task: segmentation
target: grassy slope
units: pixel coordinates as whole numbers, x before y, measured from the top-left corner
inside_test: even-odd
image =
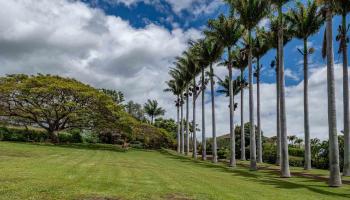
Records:
[[[305,200],[312,199],[320,200],[325,199],[345,199],[350,198],[350,185],[339,188],[330,188],[323,182],[302,178],[281,179],[269,171],[251,172],[244,168],[232,170],[225,167],[199,162],[194,162],[188,159],[170,155],[166,153],[139,151],[131,151],[126,153],[106,150],[95,150],[72,148],[9,143],[0,142],[0,199],[102,199],[106,197],[118,199],[230,199],[301,199]]]

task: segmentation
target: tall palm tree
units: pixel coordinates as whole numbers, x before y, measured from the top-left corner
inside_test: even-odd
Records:
[[[190,132],[189,117],[189,101],[190,97],[195,93],[192,92],[194,92],[192,88],[191,87],[190,89],[193,79],[195,83],[195,77],[198,70],[197,71],[198,68],[195,62],[193,55],[191,51],[185,51],[181,57],[177,57],[177,68],[181,71],[183,75],[183,79],[186,83],[186,91],[185,95],[186,99],[186,149],[185,154],[188,155],[190,150],[190,141],[189,136]],[[194,131],[193,133],[195,137],[196,135],[196,131]],[[194,115],[195,113],[195,104],[194,105]],[[193,98],[194,102],[195,103],[195,98],[194,100]],[[193,117],[195,118],[195,114]]]
[[[235,150],[235,146],[234,123],[234,108],[233,99],[234,93],[233,95],[232,80],[232,66],[231,49],[238,41],[241,38],[242,30],[240,23],[235,19],[231,17],[226,17],[221,14],[217,20],[210,20],[208,24],[209,30],[210,31],[206,31],[206,35],[220,44],[225,48],[228,55],[228,66],[227,64],[228,69],[229,75],[228,74],[230,85],[229,83],[230,90],[229,88],[230,98],[230,136],[231,142],[230,167],[236,167]]]
[[[350,11],[350,1],[346,0],[340,0],[335,2],[337,7],[337,13],[341,15],[342,19],[342,25],[338,29],[338,35],[336,40],[340,42],[338,53],[342,53],[343,57],[343,95],[344,117],[344,157],[343,176],[350,176],[350,132],[349,127],[350,123],[349,114],[349,94],[348,61],[347,44],[350,38],[346,35],[349,31],[349,27],[347,24],[346,16]]]
[[[253,55],[256,59],[256,66],[254,74],[255,78],[256,76],[257,88],[257,139],[257,145],[258,143],[257,150],[257,161],[258,163],[262,163],[262,135],[261,130],[260,99],[260,77],[261,73],[262,65],[260,65],[260,60],[262,56],[266,54],[268,50],[272,49],[272,45],[268,42],[270,41],[266,38],[266,31],[262,28],[257,28],[256,33],[256,37],[254,41],[253,42]]]
[[[279,70],[279,62],[278,64],[279,51],[277,51],[276,56],[276,57],[271,64],[271,67],[274,67],[276,71],[276,94],[277,92],[276,99],[276,122],[277,144],[277,153],[276,164],[280,166],[281,148],[281,130],[280,109],[280,93],[279,86],[280,82],[279,79],[280,75]],[[274,49],[278,49],[278,32],[280,25],[279,26],[279,21],[277,17],[270,17],[270,31],[264,33],[266,34],[264,38],[266,38],[270,41],[268,42],[272,47]],[[288,25],[285,20],[284,22],[283,20],[283,29],[284,27],[283,36],[283,40],[285,46],[292,39],[292,35],[289,30]]]
[[[180,119],[180,106],[181,102],[180,97],[181,92],[182,92],[178,84],[177,86],[176,80],[173,79],[166,82],[166,83],[168,87],[163,91],[168,92],[169,92],[173,93],[176,97],[175,105],[177,109],[177,152],[180,153],[181,151],[181,140],[180,136],[181,132]]]
[[[311,150],[310,139],[309,120],[308,97],[308,56],[314,52],[314,48],[308,48],[308,38],[319,30],[323,23],[324,22],[322,14],[318,9],[318,7],[315,1],[308,0],[306,6],[300,2],[297,3],[295,8],[289,12],[286,16],[287,21],[291,22],[291,30],[294,36],[299,39],[303,40],[304,48],[297,50],[302,54],[304,61],[304,114],[304,118],[305,152],[305,159],[304,170],[311,170]]]
[[[144,104],[144,108],[145,112],[151,119],[151,124],[155,123],[154,122],[154,118],[158,116],[164,115],[165,114],[165,110],[161,107],[159,107],[159,105],[157,101],[156,100],[152,100],[148,99],[146,103]]]
[[[241,88],[240,93],[241,99],[240,104],[241,118],[240,123],[241,121],[241,127],[244,127],[244,90],[247,86],[247,82],[244,79],[244,72],[248,64],[248,59],[247,52],[245,48],[237,48],[232,51],[231,50],[232,65],[234,68],[240,70]],[[244,129],[241,129],[241,160],[246,160],[245,151],[245,136]]]
[[[205,68],[207,68],[211,64],[216,62],[220,57],[222,53],[222,46],[218,43],[217,42],[207,38],[207,39],[198,40],[197,45],[193,46],[196,47],[194,51],[195,51],[196,57],[198,64],[201,68],[201,81],[202,103],[202,160],[206,160],[206,147],[205,126],[205,91],[208,80],[205,76]],[[215,115],[215,111],[211,112]]]
[[[285,4],[291,0],[272,0],[273,5],[277,7],[278,16],[278,20],[280,25],[278,31],[278,45],[277,52],[278,50],[279,78],[279,84],[280,106],[280,121],[281,125],[280,129],[281,133],[281,176],[286,178],[290,177],[289,162],[288,148],[287,133],[286,112],[285,99],[285,88],[284,65],[284,53],[283,49],[284,45],[283,46],[284,38],[283,40],[284,28],[283,26],[284,22],[284,17],[282,9],[284,4]]]
[[[336,11],[335,0],[318,0],[317,2],[321,5],[326,16],[326,23],[325,38],[323,52],[323,56],[327,56],[327,82],[328,104],[328,112],[329,134],[329,157],[330,171],[329,186],[336,187],[341,186],[342,183],[340,175],[339,156],[339,152],[337,132],[336,121],[337,123],[336,116],[335,87],[334,71],[333,42],[333,15]]]
[[[183,109],[184,101],[184,97],[183,93],[184,93],[185,84],[186,84],[183,79],[183,76],[180,71],[176,68],[172,68],[169,72],[169,74],[173,79],[175,81],[179,91],[180,100],[179,104],[180,102],[180,150],[181,154],[184,154],[185,152],[185,141],[184,130]]]
[[[254,121],[254,110],[253,87],[253,79],[252,56],[252,31],[264,17],[268,14],[269,10],[269,1],[265,0],[226,0],[231,5],[234,10],[238,12],[240,20],[245,29],[248,33],[248,38],[249,42],[248,49],[248,59],[249,81],[249,101],[250,123],[251,127],[250,132],[250,170],[257,170],[256,159],[256,142],[254,126],[255,126]]]

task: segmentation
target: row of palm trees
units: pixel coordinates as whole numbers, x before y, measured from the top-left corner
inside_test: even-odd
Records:
[[[219,83],[225,88],[224,92],[229,96],[230,129],[231,145],[230,167],[236,167],[234,125],[235,95],[241,92],[241,127],[243,123],[243,92],[247,85],[249,89],[249,108],[250,138],[250,170],[257,170],[257,162],[262,162],[262,148],[260,106],[260,75],[262,67],[260,60],[270,49],[277,49],[276,58],[270,65],[276,69],[276,81],[277,101],[276,105],[277,121],[277,163],[281,170],[281,177],[290,177],[288,150],[285,93],[284,64],[284,46],[294,38],[303,39],[304,49],[298,49],[304,59],[304,116],[305,148],[305,170],[311,169],[311,158],[310,133],[308,107],[308,56],[313,53],[314,49],[308,47],[308,38],[317,32],[326,21],[323,56],[327,58],[328,108],[330,152],[330,186],[341,186],[339,159],[339,153],[336,124],[333,48],[332,21],[334,15],[338,14],[342,15],[342,23],[339,28],[337,39],[340,43],[339,53],[343,53],[344,101],[344,125],[345,145],[344,166],[343,175],[350,176],[349,98],[348,89],[347,55],[348,30],[346,16],[350,9],[350,0],[308,0],[306,4],[300,2],[287,12],[283,12],[285,5],[291,0],[224,0],[231,8],[230,16],[220,15],[217,19],[209,20],[207,28],[204,32],[205,38],[191,43],[189,48],[181,56],[176,58],[175,67],[170,70],[171,79],[167,83],[170,91],[177,97],[176,104],[178,116],[178,153],[189,154],[189,123],[186,124],[186,134],[184,134],[183,114],[184,104],[186,100],[186,122],[189,122],[189,100],[192,96],[193,104],[193,124],[196,124],[196,99],[202,93],[202,159],[206,161],[205,112],[205,92],[207,84],[210,83],[212,114],[212,131],[213,163],[217,162],[216,127],[215,114],[214,67],[222,58],[226,58],[221,64],[226,66],[228,70],[228,77],[224,80],[219,79]],[[257,90],[257,136],[255,130],[253,81],[256,76]],[[271,29],[260,28],[259,25],[263,19],[269,19]],[[244,139],[241,143],[241,159],[246,160]],[[242,73],[235,81],[233,78],[233,68],[239,69]],[[197,158],[197,149],[196,138],[193,143],[193,157]],[[245,83],[244,76],[246,67],[248,67],[248,84]],[[200,81],[196,82],[196,76],[200,76]],[[244,138],[244,133],[242,128],[241,138]],[[192,137],[197,138],[195,130]],[[252,69],[255,62],[256,68]]]

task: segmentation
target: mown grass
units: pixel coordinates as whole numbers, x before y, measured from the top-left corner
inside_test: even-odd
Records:
[[[233,170],[228,168],[221,164],[216,165],[206,162],[196,162],[180,156],[175,156],[167,152],[147,151],[138,151],[134,150],[126,152],[104,149],[75,146],[60,146],[23,144],[0,142],[0,199],[104,199],[136,200],[161,199],[177,200],[198,199],[202,200],[209,199],[247,200],[254,199],[270,200],[279,199],[301,199],[305,200],[312,199],[322,200],[335,199],[350,199],[350,186],[346,185],[340,188],[329,188],[325,182],[303,177],[295,177],[288,179],[283,179],[270,170],[263,170],[256,172],[252,172],[243,167],[239,167]]]

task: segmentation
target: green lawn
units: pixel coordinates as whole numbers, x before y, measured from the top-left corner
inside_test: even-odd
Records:
[[[270,170],[251,172],[242,167],[232,170],[223,166],[200,162],[195,162],[191,160],[166,153],[157,152],[137,151],[120,152],[107,149],[103,150],[76,147],[64,147],[0,142],[0,199],[87,199],[91,200],[116,199],[120,200],[155,199],[175,200],[198,199],[202,200],[209,199],[226,199],[230,200],[249,199],[269,200],[278,199],[300,199],[304,200],[311,199],[323,200],[336,199],[350,199],[350,186],[346,185],[340,188],[329,188],[324,182],[298,177],[283,180]],[[316,173],[321,173],[318,169]]]

